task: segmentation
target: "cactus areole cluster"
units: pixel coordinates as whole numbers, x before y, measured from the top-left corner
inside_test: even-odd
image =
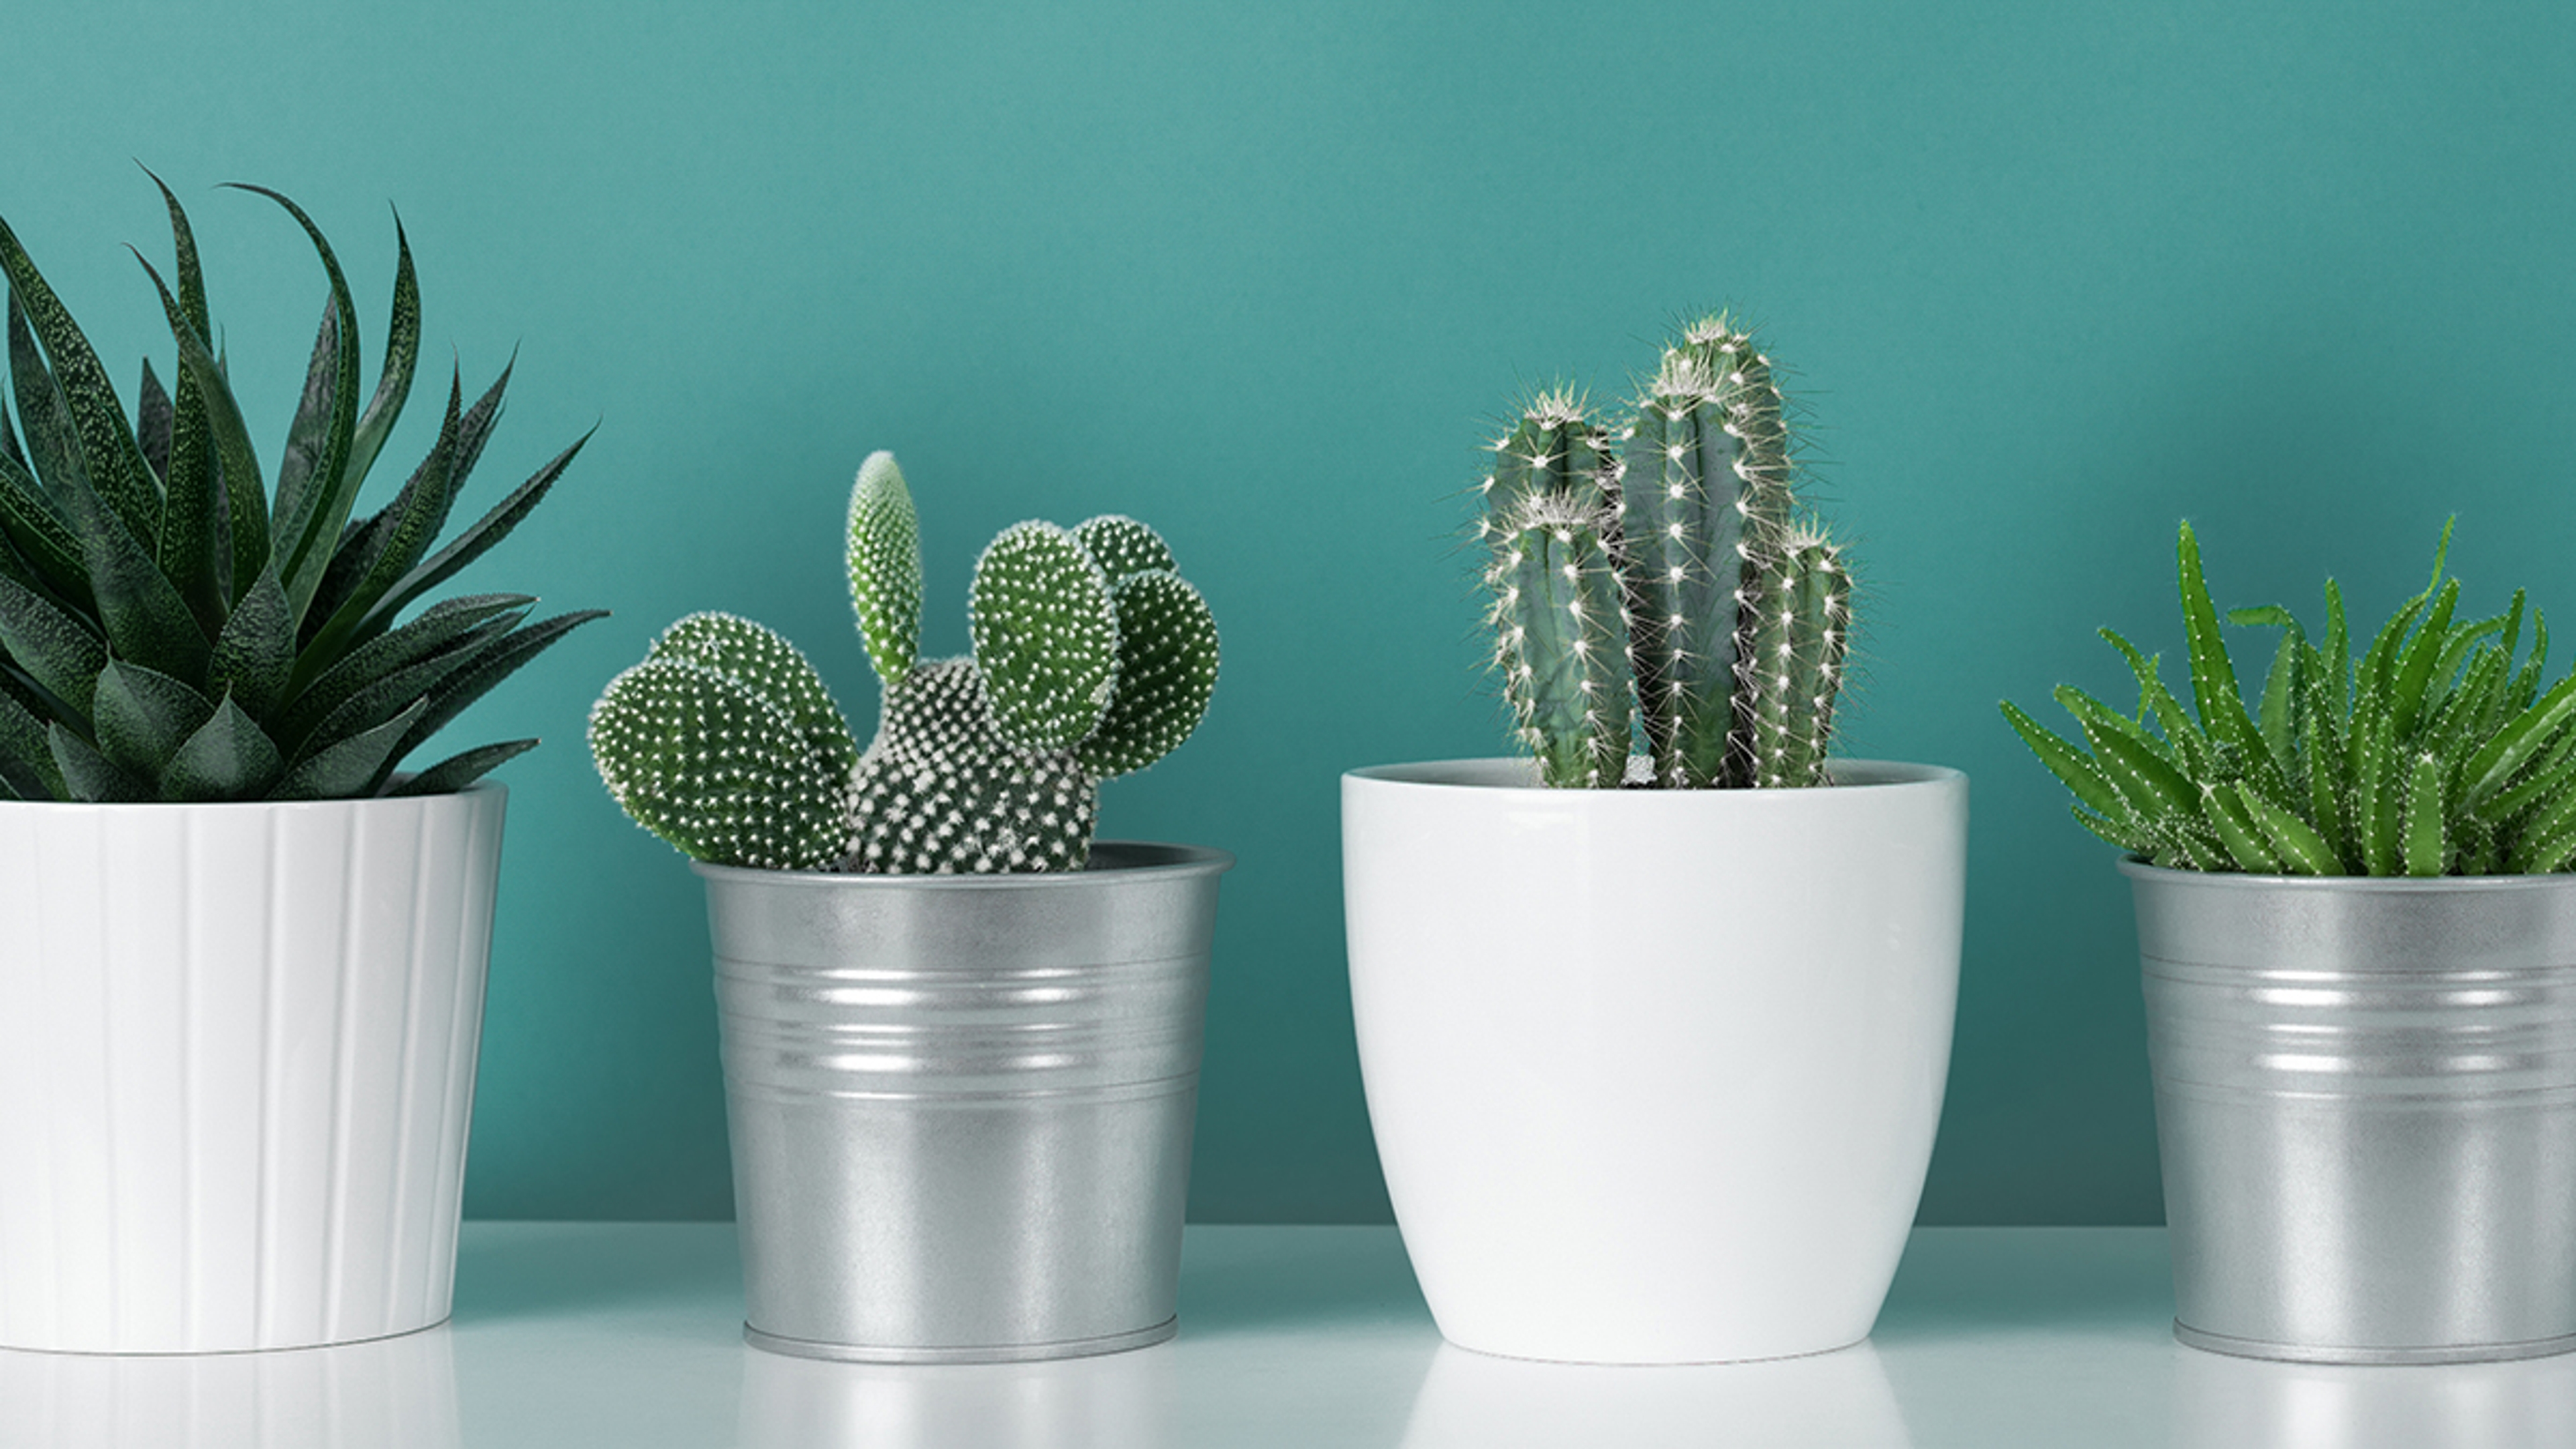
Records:
[[[1849,644],[1851,579],[1843,553],[1794,495],[1798,467],[1782,395],[1754,338],[1721,313],[1685,328],[1623,421],[1603,423],[1570,391],[1543,392],[1495,445],[1479,523],[1499,672],[1518,736],[1550,787],[1807,787],[1827,783],[1826,757]]]
[[[848,513],[848,574],[858,629],[883,687],[881,728],[863,755],[825,685],[799,650],[765,627],[727,614],[692,614],[667,630],[645,660],[614,679],[592,712],[589,741],[610,794],[644,827],[699,861],[764,869],[904,874],[1075,871],[1087,865],[1101,781],[1145,768],[1182,743],[1202,718],[1217,678],[1218,636],[1210,610],[1153,529],[1121,515],[1098,516],[1070,530],[1035,520],[1002,531],[979,558],[970,590],[971,656],[918,660],[922,578],[916,509],[892,454],[876,452],[859,471]]]

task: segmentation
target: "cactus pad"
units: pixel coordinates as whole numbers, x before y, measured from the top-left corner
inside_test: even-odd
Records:
[[[1113,583],[1138,573],[1156,570],[1174,571],[1178,567],[1168,546],[1150,526],[1122,515],[1102,515],[1085,521],[1074,529],[1075,535]]]
[[[970,634],[989,706],[1004,738],[1029,751],[1065,751],[1079,744],[1099,726],[1117,684],[1118,626],[1108,578],[1083,545],[1069,532],[1051,523],[1032,521],[1012,526],[994,539],[977,563],[970,594]]]
[[[811,664],[789,641],[763,625],[726,613],[704,612],[685,617],[671,626],[650,650],[648,657],[673,659],[699,664],[736,680],[783,712],[796,726],[822,770],[836,777],[846,777],[857,764],[858,752],[846,719]]]
[[[913,665],[917,651],[922,589],[917,513],[893,454],[879,450],[865,459],[854,484],[848,509],[846,562],[856,620],[873,667],[888,687],[900,682]]]
[[[1175,573],[1159,569],[1128,574],[1113,589],[1120,634],[1118,689],[1105,719],[1076,752],[1083,769],[1103,780],[1142,769],[1180,745],[1196,728],[1213,693],[1219,665],[1219,642],[1213,615],[1198,591]]]
[[[793,716],[737,679],[708,666],[677,658],[650,658],[614,678],[590,715],[589,738],[603,781],[620,806],[642,826],[700,861],[765,869],[812,870],[827,868],[845,853],[849,841],[848,783],[824,767]]]
[[[1086,862],[1097,809],[1096,783],[1068,752],[1023,750],[1005,740],[989,707],[977,665],[971,658],[924,662],[887,691],[883,727],[854,778],[853,842],[844,869],[866,873],[998,873],[1080,869]]]

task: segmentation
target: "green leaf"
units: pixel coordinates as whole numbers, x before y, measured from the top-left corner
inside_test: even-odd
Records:
[[[96,678],[109,659],[107,648],[86,623],[4,575],[0,574],[0,648],[35,683],[84,721],[89,717]]]
[[[2152,717],[2187,774],[2198,777],[2209,773],[2214,757],[2210,742],[2159,678],[2158,659],[2146,656],[2133,644],[2114,630],[2105,628],[2098,631],[2127,661],[2140,686],[2140,720]]]
[[[2111,780],[2088,755],[2041,725],[2008,700],[2001,703],[2002,712],[2030,751],[2076,796],[2081,805],[2115,822],[2130,819],[2130,808]]]
[[[578,626],[607,616],[606,610],[586,610],[563,614],[523,627],[505,638],[502,644],[444,683],[432,698],[430,708],[419,717],[384,764],[387,770],[500,682]]]
[[[2392,687],[2392,708],[2396,735],[2401,741],[2413,738],[2435,665],[2445,649],[2459,592],[2457,580],[2444,582],[2428,616],[2395,665]]]
[[[192,373],[180,371],[167,467],[163,518],[155,562],[187,604],[203,632],[211,636],[222,632],[232,600],[224,486],[204,396]]]
[[[182,744],[215,713],[215,704],[184,682],[130,662],[111,660],[97,677],[93,708],[97,748],[110,762],[143,780],[157,780]]]
[[[528,738],[481,746],[459,753],[399,782],[385,793],[391,796],[412,796],[452,793],[468,786],[500,764],[538,745],[538,739]]]
[[[2411,877],[2441,876],[2447,865],[2449,845],[2443,787],[2443,765],[2438,755],[2428,752],[2417,756],[2407,782],[2402,856],[2404,872]]]
[[[47,724],[7,689],[0,689],[0,780],[4,780],[17,798],[29,800],[67,799],[62,775],[47,741]]]
[[[2393,714],[2378,711],[2373,718],[2368,736],[2361,741],[2360,767],[2356,773],[2356,813],[2367,875],[2390,876],[2399,873],[2403,826],[2404,764],[2396,758]]]
[[[2330,875],[2342,873],[2339,855],[2316,829],[2290,811],[2285,810],[2239,782],[2223,788],[2232,793],[2232,801],[2259,830],[2270,850],[2286,873],[2302,875]]]
[[[2088,717],[2084,729],[2098,766],[2135,813],[2149,819],[2172,813],[2197,819],[2199,813],[2196,792],[2180,771],[2136,739],[2113,729],[2101,728]]]
[[[307,616],[308,636],[343,608],[355,594],[360,582],[386,558],[396,523],[404,508],[400,498],[346,531]],[[398,577],[412,569],[445,526],[455,499],[459,495],[493,428],[510,371],[506,366],[501,376],[459,420],[454,458],[445,491],[425,536],[419,539],[416,551],[401,559],[394,571]]]
[[[421,309],[415,269],[404,229],[397,214],[397,264],[384,360],[377,388],[354,427],[346,470],[353,479],[364,480],[403,408],[415,371],[420,343]]]
[[[146,800],[152,795],[145,782],[107,761],[95,747],[57,722],[48,725],[48,745],[65,785],[63,799],[96,803],[118,803]]]
[[[67,405],[88,479],[134,534],[149,542],[158,526],[159,494],[113,385],[93,350],[4,221],[0,221],[0,271],[5,271],[15,298],[45,349],[54,382]]]
[[[283,774],[286,765],[275,744],[228,694],[217,706],[212,716],[179,747],[160,777],[160,798],[173,801],[207,802],[262,799]]]
[[[85,608],[92,602],[81,543],[33,477],[14,459],[0,456],[0,532],[28,560],[56,597]]]
[[[337,705],[306,733],[291,728],[280,732],[291,757],[299,760],[385,721],[416,700],[434,698],[437,687],[504,645],[514,620],[506,617],[489,622],[464,637],[455,648],[438,652],[374,681]]]
[[[2545,745],[2550,736],[2576,714],[2576,674],[2572,674],[2508,724],[2470,758],[2464,767],[2463,803],[2473,809],[2503,788],[2530,758]]]
[[[308,640],[305,668],[309,677],[338,657],[371,608],[425,550],[447,508],[461,407],[461,379],[453,382],[443,424],[432,451],[407,482],[389,510],[395,520],[386,536],[384,549],[366,574],[351,588],[350,596]]]
[[[274,200],[303,228],[326,270],[331,298],[305,394],[278,473],[274,516],[278,549],[284,554],[278,574],[300,620],[315,591],[363,478],[349,468],[359,408],[359,318],[342,270],[322,233],[301,208],[279,192],[255,185],[232,186]]]
[[[2547,633],[2544,614],[2535,607],[2533,611],[2535,642],[2523,669],[2518,672],[2509,699],[2510,710],[2519,711],[2528,708],[2538,693],[2539,681],[2543,678],[2547,651]]]
[[[277,786],[272,797],[280,800],[357,798],[371,794],[374,786],[398,756],[398,747],[411,727],[433,707],[429,699],[420,699],[394,718],[371,729],[342,740],[295,764]]]
[[[2143,858],[2151,858],[2156,852],[2156,843],[2150,834],[2095,814],[2076,804],[2070,804],[2069,811],[2078,822],[2098,837],[2129,854]]]
[[[220,362],[212,356],[206,340],[194,330],[182,306],[147,260],[141,263],[159,293],[185,372],[205,399],[208,423],[225,498],[225,533],[230,545],[232,587],[237,593],[248,588],[271,557],[268,509],[260,467],[245,423]]]
[[[175,195],[156,173],[145,167],[145,171],[163,195],[173,238],[175,269],[181,313],[197,336],[210,338],[213,334],[199,257],[188,218]]]
[[[2208,789],[2205,814],[2237,868],[2246,872],[2260,874],[2282,873],[2283,863],[2274,853],[2234,784]]]
[[[2181,525],[2178,547],[2178,572],[2195,703],[2206,733],[2214,741],[2232,743],[2251,758],[2263,750],[2262,738],[2246,709],[2207,588],[2196,540],[2187,521]]]
[[[2296,621],[2288,617],[2286,610],[2278,610],[2286,627],[2266,679],[2259,712],[2260,734],[2282,778],[2287,782],[2298,778],[2297,719],[2300,698],[2299,673],[2305,643]]]
[[[281,734],[299,740],[333,710],[356,693],[457,643],[489,622],[511,614],[503,628],[515,627],[534,598],[526,595],[492,594],[450,598],[433,605],[410,623],[375,638],[344,656],[297,696],[280,725]]]
[[[2552,743],[2523,774],[2517,783],[2493,796],[2474,812],[2477,817],[2501,823],[2552,797],[2576,780],[2576,729],[2563,728],[2554,735]]]
[[[2339,719],[2349,716],[2349,690],[2353,667],[2350,651],[2346,611],[2338,585],[2330,577],[2325,586],[2328,614],[2328,629],[2323,653],[2332,670],[2328,680],[2328,698],[2333,716]]]
[[[147,358],[142,365],[136,424],[137,439],[149,467],[156,476],[166,477],[174,422],[173,405]]]
[[[592,434],[587,433],[537,472],[487,514],[428,560],[414,567],[373,606],[354,636],[362,640],[382,630],[399,612],[422,593],[439,585],[501,541],[538,505]]]
[[[296,660],[294,621],[289,603],[272,564],[267,564],[232,612],[214,646],[207,674],[210,690],[227,695],[255,719],[268,719],[282,701]]]

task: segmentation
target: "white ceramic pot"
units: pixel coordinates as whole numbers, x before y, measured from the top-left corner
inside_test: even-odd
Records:
[[[1963,907],[1967,780],[1948,768],[1838,761],[1833,789],[1692,792],[1541,790],[1525,761],[1487,760],[1384,767],[1343,777],[1345,895],[1355,1019],[1369,1111],[1395,1212],[1424,1294],[1444,1336],[1462,1347],[1518,1357],[1606,1363],[1703,1362],[1778,1357],[1838,1348],[1866,1337],[1890,1284],[1917,1206],[1942,1101],[1953,1021]]]
[[[505,798],[497,784],[414,799],[213,805],[0,803],[0,1347],[97,1352],[210,1352],[344,1343],[418,1330],[447,1318]]]

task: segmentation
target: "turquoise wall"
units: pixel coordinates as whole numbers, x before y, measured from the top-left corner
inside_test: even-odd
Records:
[[[550,740],[504,773],[515,791],[467,1206],[478,1216],[721,1217],[730,1197],[697,883],[603,797],[579,741],[588,700],[670,617],[711,606],[755,616],[802,641],[863,723],[875,701],[837,576],[844,489],[868,449],[900,453],[925,516],[934,648],[962,648],[964,573],[983,539],[1018,518],[1132,511],[1162,526],[1225,625],[1226,678],[1198,740],[1105,800],[1108,831],[1225,845],[1242,858],[1225,889],[1193,1211],[1212,1220],[1356,1220],[1385,1214],[1354,1061],[1338,917],[1335,774],[1354,765],[1499,750],[1458,532],[1479,439],[1518,389],[1567,375],[1618,392],[1678,308],[1731,301],[1758,318],[1813,411],[1822,484],[1865,578],[1864,679],[1845,730],[1852,752],[1954,763],[1975,779],[1974,852],[1957,1058],[1924,1217],[1935,1222],[2139,1222],[2160,1213],[2124,886],[1995,716],[1999,695],[2039,706],[2056,680],[2122,688],[2099,623],[2178,649],[2169,570],[2176,517],[2199,527],[2222,603],[2312,600],[2329,570],[2374,614],[2417,585],[2442,518],[2460,515],[2454,566],[2490,605],[2520,582],[2571,609],[2570,400],[2576,381],[2576,12],[2541,4],[1696,4],[1584,6],[482,3],[428,6],[13,6],[0,22],[0,206],[120,369],[169,347],[124,242],[164,254],[147,161],[192,204],[241,389],[279,437],[323,293],[310,254],[267,203],[211,187],[238,178],[285,188],[335,237],[379,325],[398,205],[421,263],[430,357],[456,352],[477,385],[519,348],[513,406],[479,480],[487,501],[596,420],[601,431],[546,509],[466,581],[616,610],[486,703],[473,729]],[[426,450],[424,415],[394,452]]]

